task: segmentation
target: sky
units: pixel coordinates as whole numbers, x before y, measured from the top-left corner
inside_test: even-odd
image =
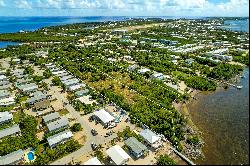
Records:
[[[0,0],[0,16],[224,16],[228,17],[241,16],[249,16],[249,0]]]

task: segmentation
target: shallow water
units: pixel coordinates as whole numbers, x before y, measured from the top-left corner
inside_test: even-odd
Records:
[[[202,133],[203,140],[205,141],[205,145],[203,151],[206,159],[202,160],[196,161],[197,164],[249,164],[249,68],[244,69],[244,76],[247,78],[242,78],[238,84],[244,86],[241,90],[231,87],[227,90],[221,89],[211,93],[205,94],[199,94],[196,96],[199,100],[192,101],[188,106],[193,122],[195,123]]]

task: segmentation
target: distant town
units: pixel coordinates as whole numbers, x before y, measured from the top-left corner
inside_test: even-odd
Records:
[[[10,164],[59,165],[71,164],[92,165],[195,165],[196,160],[204,157],[202,150],[205,145],[198,130],[190,119],[188,112],[181,109],[181,105],[195,99],[195,94],[204,91],[214,91],[219,87],[227,88],[232,86],[240,90],[243,86],[236,86],[235,81],[240,78],[244,67],[249,65],[249,33],[225,30],[221,28],[226,18],[190,19],[164,19],[152,18],[150,19],[133,19],[125,21],[114,21],[70,24],[66,25],[46,27],[33,31],[21,31],[17,33],[10,33],[0,34],[0,41],[7,41],[20,42],[19,45],[0,49],[0,165],[6,165]]]

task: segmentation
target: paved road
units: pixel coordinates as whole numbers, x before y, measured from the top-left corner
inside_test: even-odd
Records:
[[[51,163],[51,165],[64,165],[68,163],[74,159],[76,159],[83,155],[88,153],[88,152],[92,151],[91,144],[91,142],[93,142],[97,144],[102,144],[111,140],[116,137],[116,134],[114,134],[109,137],[99,136],[101,135],[93,136],[91,133],[91,128],[87,122],[81,117],[80,112],[78,112],[69,104],[67,104],[65,107],[69,112],[72,116],[74,118],[80,123],[84,130],[86,135],[86,141],[83,147],[82,147],[78,150],[60,159],[55,161],[56,162]],[[51,87],[51,89],[55,91],[55,95],[58,100],[65,102],[65,103],[69,103],[67,99],[59,92],[57,87]]]

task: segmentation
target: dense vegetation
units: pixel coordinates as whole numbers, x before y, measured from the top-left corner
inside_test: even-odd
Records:
[[[176,162],[168,156],[166,155],[160,155],[158,159],[157,158],[157,163],[155,164],[160,165],[176,165]]]
[[[21,131],[21,136],[15,137],[8,136],[2,139],[1,138],[0,147],[0,156],[2,156],[17,150],[22,149],[26,149],[30,147],[35,147],[37,146],[39,141],[38,140],[36,136],[37,128],[37,122],[35,118],[31,116],[27,115],[23,114],[25,113],[20,113],[19,116],[19,123]]]
[[[207,75],[210,77],[218,79],[223,79],[227,80],[233,77],[238,74],[242,71],[243,71],[243,67],[238,65],[222,64],[219,65],[213,68],[211,72]]]

